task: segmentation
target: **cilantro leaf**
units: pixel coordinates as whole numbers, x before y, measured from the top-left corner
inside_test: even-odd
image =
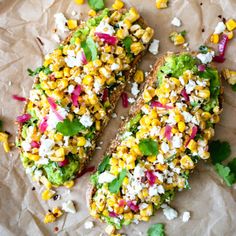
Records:
[[[199,51],[204,54],[206,54],[208,51],[208,47],[204,45],[202,45],[199,47]]]
[[[139,144],[139,148],[143,155],[148,156],[153,155],[157,155],[158,153],[158,143],[155,141],[151,139],[142,139]]]
[[[123,182],[123,181],[127,174],[127,170],[126,169],[122,169],[122,171],[120,172],[118,177],[111,182],[109,183],[108,188],[111,193],[118,193],[119,190]]]
[[[220,163],[229,157],[231,153],[231,149],[229,143],[225,141],[223,142],[219,141],[221,140],[215,140],[217,141],[212,141],[209,145],[209,151],[211,155],[211,159],[213,164]]]
[[[96,11],[101,10],[105,7],[104,0],[88,0],[88,3],[91,8]]]
[[[98,169],[98,173],[101,173],[105,171],[109,165],[110,156],[106,155],[102,162],[99,164]]]
[[[147,234],[149,236],[165,236],[164,227],[164,225],[160,223],[156,223],[158,224],[154,224],[148,229]]]
[[[229,162],[228,165],[228,166],[233,173],[235,173],[236,176],[236,158],[235,158]]]
[[[221,164],[217,163],[215,166],[215,169],[219,176],[223,178],[223,179],[227,185],[228,186],[230,187],[235,182],[236,178],[235,174],[231,172],[229,167],[227,166],[225,166]]]
[[[81,47],[83,48],[85,55],[85,56],[88,61],[95,60],[97,57],[97,49],[96,45],[94,41],[91,37],[88,37],[86,41],[84,41],[81,43]]]
[[[140,120],[142,116],[141,117],[141,113],[138,114],[132,118],[131,118],[129,122],[127,123],[125,129],[126,127],[126,130],[130,131],[130,130],[138,125],[138,123]]]
[[[133,41],[132,41],[131,37],[127,36],[128,37],[124,38],[123,43],[124,46],[126,51],[129,53],[131,52],[131,49],[130,48]]]
[[[185,30],[183,31],[181,31],[180,34],[181,35],[184,37],[185,35],[186,37],[187,31]]]
[[[33,71],[33,70],[29,68],[27,69],[29,77],[30,76],[34,76],[38,74],[42,71],[47,75],[51,73],[52,73],[50,69],[48,68],[50,67],[46,67],[42,66],[43,67],[39,67],[34,70],[36,71]]]
[[[73,121],[68,120],[70,119],[66,119],[62,122],[59,122],[56,127],[56,130],[63,134],[65,136],[73,136],[86,129],[80,122],[78,119],[74,119]]]

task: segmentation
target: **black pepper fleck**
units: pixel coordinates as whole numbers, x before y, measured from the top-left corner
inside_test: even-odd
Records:
[[[33,191],[37,188],[34,187],[32,187],[32,191]]]
[[[204,4],[201,2],[200,5],[201,6]]]
[[[225,24],[226,20],[224,17],[222,20]]]
[[[53,195],[53,200],[57,200],[59,197],[59,195],[55,195],[54,197]]]
[[[222,16],[223,15],[218,15],[218,19],[219,17],[221,20]]]
[[[202,32],[205,32],[205,29],[203,27]]]

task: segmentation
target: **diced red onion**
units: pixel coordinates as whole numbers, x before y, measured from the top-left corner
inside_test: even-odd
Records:
[[[168,141],[169,140],[171,139],[171,133],[172,127],[168,125],[166,125],[165,129],[165,133],[164,134]]]
[[[223,55],[217,55],[219,56],[214,56],[213,59],[214,62],[222,63],[226,60],[225,59]]]
[[[132,201],[127,201],[127,205],[132,211],[137,212],[139,211],[139,206],[137,205]]]
[[[108,88],[105,88],[102,95],[102,102],[106,102],[108,98],[109,92]]]
[[[151,103],[151,107],[155,107],[169,109],[173,109],[173,107],[168,105],[164,105],[161,103],[157,101],[152,101]]]
[[[70,159],[66,158],[62,161],[58,162],[58,166],[61,167],[65,166],[69,164],[69,160]]]
[[[77,85],[71,95],[72,103],[73,105],[77,107],[78,105],[78,98],[80,95],[82,90],[80,85]]]
[[[44,117],[42,122],[40,123],[39,127],[39,131],[42,133],[44,133],[46,130],[48,126],[47,121],[48,118],[46,117]]]
[[[189,141],[187,141],[185,146],[187,147],[190,141],[195,138],[196,135],[198,131],[198,127],[196,125],[194,126],[193,126],[191,134],[188,140]]]
[[[203,72],[205,71],[206,67],[204,64],[200,64],[199,66],[198,64],[198,71]]]
[[[117,215],[114,211],[110,211],[112,212],[109,212],[109,216],[112,217],[118,217],[118,213]]]
[[[129,104],[128,101],[128,97],[127,93],[123,92],[121,95],[122,100],[122,104],[124,108],[127,108]]]
[[[33,140],[30,144],[32,148],[39,148],[40,146],[40,142],[34,141]]]
[[[87,64],[88,62],[85,55],[84,51],[82,51],[82,62],[83,64]]]
[[[126,201],[124,199],[120,199],[118,203],[119,206],[122,207],[125,205]]]
[[[116,37],[114,36],[112,36],[108,34],[96,32],[95,35],[99,37],[101,40],[110,45],[115,45],[117,42],[118,41]]]
[[[84,170],[77,175],[77,177],[80,177],[87,173],[94,172],[95,168],[96,170],[95,166],[91,166],[84,169]]]
[[[31,119],[31,115],[27,113],[20,116],[17,116],[16,120],[18,121],[16,122],[23,123],[24,123]]]
[[[185,89],[184,88],[181,92],[181,94],[184,98],[187,103],[189,101],[189,97]]]
[[[56,109],[57,109],[57,105],[52,97],[48,97],[47,99],[49,103],[52,110],[57,117],[60,121],[63,121],[64,119],[58,112]]]
[[[11,97],[15,100],[25,102],[23,101],[27,101],[28,100],[24,97],[16,95],[14,95]]]
[[[226,34],[222,34],[221,38],[220,39],[220,43],[219,41],[218,47],[219,55],[224,56],[225,54],[226,48],[228,41],[228,36]]]
[[[149,183],[151,186],[154,185],[157,178],[156,175],[154,175],[153,171],[148,170],[148,171],[145,172],[147,178]]]

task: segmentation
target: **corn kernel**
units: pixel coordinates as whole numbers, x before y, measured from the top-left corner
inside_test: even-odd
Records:
[[[163,171],[167,169],[167,165],[166,164],[162,164],[158,163],[159,164],[155,164],[157,165],[155,166],[157,170]]]
[[[29,159],[34,161],[38,161],[40,158],[40,156],[35,154],[27,153],[28,160]]]
[[[145,44],[149,42],[152,38],[154,34],[154,30],[152,28],[148,27],[145,29],[145,31],[141,39],[143,40],[141,41]]]
[[[185,38],[180,34],[176,35],[176,37],[174,39],[174,45],[179,46],[177,45],[181,45],[185,43]]]
[[[206,151],[205,150],[201,156],[202,157],[200,158],[205,160],[210,158],[210,153]]]
[[[156,0],[156,5],[157,9],[163,9],[168,7],[168,0]]]
[[[182,157],[180,161],[181,167],[185,169],[193,169],[194,168],[194,164],[191,158],[187,155],[186,155]]]
[[[236,27],[236,21],[233,19],[231,19],[226,22],[226,26],[229,31],[233,31]]]
[[[58,148],[55,152],[55,156],[58,157],[64,157],[65,155],[65,149],[62,147]]]
[[[139,19],[140,17],[139,13],[137,11],[134,7],[131,7],[129,11],[129,13],[127,17],[125,18],[127,19],[132,23]]]
[[[49,189],[47,189],[43,191],[41,196],[42,198],[42,200],[46,201],[50,199],[54,196],[55,193],[56,192]]]
[[[84,4],[84,0],[74,0],[76,4]]]
[[[109,225],[105,228],[105,232],[109,235],[113,234],[114,232],[115,234],[115,230],[116,230],[114,226],[113,225]]]
[[[77,20],[70,19],[67,21],[67,25],[70,30],[72,30],[76,28],[77,26]]]
[[[96,15],[96,11],[92,9],[90,11],[89,9],[88,15],[92,17],[95,17]]]
[[[129,184],[129,180],[128,177],[125,177],[123,181],[123,185],[126,186]]]
[[[44,218],[44,222],[45,224],[54,222],[56,219],[56,217],[52,214],[54,213],[47,213]]]
[[[55,71],[54,74],[55,78],[62,78],[63,76],[63,71]]]
[[[127,31],[123,29],[118,29],[116,33],[117,38],[119,39],[123,39],[128,35],[128,31]]]
[[[206,89],[202,89],[204,90],[200,90],[198,93],[198,96],[202,98],[206,99],[210,97],[210,90]]]
[[[140,42],[135,42],[133,43],[132,43],[130,47],[131,51],[134,55],[137,55],[145,49],[142,43]]]
[[[52,154],[49,158],[50,160],[56,162],[60,162],[65,160],[65,156],[53,156]]]
[[[192,152],[196,151],[197,149],[197,144],[195,140],[191,139],[187,146]]]
[[[178,122],[185,120],[184,119],[182,115],[180,114],[176,114],[175,117],[175,121]]]
[[[211,118],[211,114],[208,112],[203,112],[201,115],[201,116],[205,121],[210,119]]]
[[[101,128],[101,122],[97,120],[95,124],[96,128],[96,130],[100,130]]]
[[[219,35],[217,34],[213,34],[210,39],[211,42],[215,44],[218,44],[219,40]]]
[[[118,10],[122,8],[123,8],[124,4],[121,0],[115,0],[114,4],[112,6],[113,9]]]
[[[144,74],[142,70],[137,70],[134,76],[134,81],[139,84],[143,82],[144,80]]]
[[[84,146],[86,143],[86,139],[85,138],[81,136],[82,137],[78,137],[77,140],[77,146]]]
[[[63,214],[62,210],[58,207],[54,207],[56,208],[53,208],[52,212],[55,217],[58,218],[63,215]]]
[[[152,163],[156,161],[156,156],[155,155],[153,156],[149,156],[148,155],[147,160]]]
[[[186,126],[184,122],[183,121],[179,121],[181,122],[178,122],[178,128],[181,133],[184,132]]]
[[[3,142],[3,147],[5,152],[8,153],[10,151],[10,147],[8,141],[4,141],[6,142]]]
[[[224,35],[225,33],[227,35],[229,40],[231,40],[234,36],[234,32],[232,31],[224,31]]]
[[[68,188],[72,188],[74,185],[74,181],[72,180],[68,181],[67,180],[64,184],[65,187]]]
[[[0,132],[0,142],[6,142],[8,140],[8,136],[10,136],[6,133],[2,132]]]
[[[124,218],[126,221],[134,219],[132,218],[134,217],[132,212],[128,212],[130,213],[125,213],[124,216]]]
[[[40,178],[40,182],[43,183],[44,186],[48,189],[49,189],[53,186],[52,185],[45,176],[41,176]]]
[[[91,86],[93,82],[93,77],[91,75],[87,75],[83,78],[83,82],[82,80],[83,84],[90,86]]]

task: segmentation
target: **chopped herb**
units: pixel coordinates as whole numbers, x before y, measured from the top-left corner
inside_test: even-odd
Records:
[[[122,169],[122,170],[119,174],[119,176],[110,183],[109,182],[108,188],[111,193],[118,193],[118,191],[119,191],[124,179],[125,178],[127,174],[127,170],[126,169]]]
[[[105,6],[104,1],[105,0],[88,0],[88,3],[91,8],[96,11],[104,9]]]
[[[139,144],[139,148],[143,155],[148,156],[153,155],[157,155],[158,153],[158,143],[155,141],[151,139],[142,139]]]
[[[165,236],[164,225],[165,224],[158,223],[156,224],[154,224],[148,229],[147,234],[149,236]]]
[[[221,140],[215,140],[217,141],[212,141],[209,145],[209,151],[211,155],[211,159],[213,164],[220,163],[225,160],[229,157],[231,153],[231,149],[229,143],[225,141],[223,142],[219,141]]]
[[[29,68],[27,69],[29,76],[34,76],[38,74],[42,71],[47,75],[51,73],[52,73],[49,68],[50,67],[46,67],[42,66],[43,67],[39,67],[34,70],[36,71],[34,71]]]
[[[199,48],[199,51],[204,54],[206,54],[208,51],[209,50],[207,46],[203,45],[202,44]]]
[[[182,32],[181,30],[180,35],[185,36],[186,36],[187,32],[186,30],[183,31]]]
[[[215,169],[219,176],[223,178],[223,179],[227,185],[228,186],[230,187],[235,182],[236,178],[235,174],[231,172],[230,168],[228,166],[224,166],[223,164],[218,163],[215,165]]]
[[[130,131],[132,132],[136,130],[139,122],[142,116],[140,112],[139,114],[138,114],[134,117],[131,119],[130,120],[126,125],[126,130]]]
[[[96,45],[94,41],[91,37],[88,37],[86,41],[84,41],[81,43],[81,47],[83,48],[85,55],[85,56],[88,61],[95,60],[97,57],[97,49]]]
[[[128,36],[123,40],[123,44],[127,53],[130,53],[131,51],[130,47],[131,47],[132,42],[133,42],[130,36]]]
[[[109,166],[109,164],[110,156],[106,155],[105,157],[98,167],[98,172],[99,174],[105,171]]]
[[[236,176],[236,158],[235,158],[229,162],[228,165],[228,166],[232,172],[234,172]]]
[[[76,135],[80,132],[86,129],[80,122],[78,119],[74,119],[73,121],[68,120],[70,119],[66,119],[62,122],[59,122],[56,127],[56,130],[61,133],[65,136],[72,136]]]

